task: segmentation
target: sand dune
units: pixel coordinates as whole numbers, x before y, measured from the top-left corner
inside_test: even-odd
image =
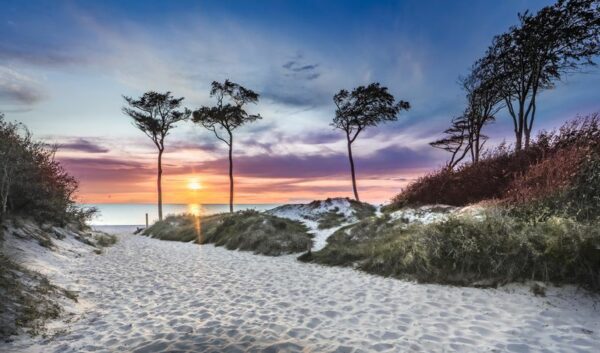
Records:
[[[254,352],[395,352],[399,351],[456,352],[588,352],[600,344],[600,310],[590,297],[571,288],[551,289],[546,298],[534,297],[524,287],[496,290],[424,285],[373,276],[345,268],[333,268],[300,263],[291,256],[273,258],[208,246],[155,240],[139,236],[126,235],[102,256],[91,254],[65,262],[64,266],[77,281],[81,304],[86,307],[79,318],[68,324],[67,333],[48,340],[22,338],[1,348],[10,352]]]

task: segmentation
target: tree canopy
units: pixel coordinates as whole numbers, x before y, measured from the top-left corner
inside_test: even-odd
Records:
[[[402,100],[396,103],[393,95],[389,93],[387,87],[383,87],[378,83],[372,83],[367,86],[359,86],[350,92],[344,89],[340,90],[333,98],[336,108],[335,117],[331,125],[346,132],[349,141],[351,144],[362,131],[369,126],[375,126],[383,122],[390,121],[397,121],[400,110],[408,110],[411,105],[407,102]]]
[[[123,97],[129,106],[122,109],[124,113],[132,118],[136,127],[147,135],[152,140],[159,150],[164,150],[164,140],[176,123],[187,120],[192,112],[188,109],[178,110],[184,98],[174,98],[169,91],[162,93],[149,91],[139,98]]]

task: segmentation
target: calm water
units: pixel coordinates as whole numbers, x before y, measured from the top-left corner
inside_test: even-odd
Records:
[[[95,207],[100,211],[90,223],[95,226],[118,225],[145,225],[145,214],[148,213],[150,225],[158,219],[157,207],[156,204],[87,204],[83,206],[91,206]],[[163,215],[187,213],[207,215],[229,211],[229,204],[163,204]],[[253,209],[261,211],[273,208],[279,206],[279,204],[239,204],[234,206],[234,210],[240,210]]]

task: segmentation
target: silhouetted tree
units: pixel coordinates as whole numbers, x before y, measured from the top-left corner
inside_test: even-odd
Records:
[[[497,89],[490,82],[490,78],[493,73],[488,72],[486,67],[475,65],[472,69],[469,75],[461,79],[461,85],[466,93],[467,103],[467,107],[463,116],[467,130],[468,144],[471,157],[472,163],[478,163],[484,145],[487,140],[487,136],[482,133],[483,128],[488,124],[495,121],[495,116],[501,107],[502,98]]]
[[[56,146],[49,146],[43,142],[33,140],[32,135],[23,124],[4,121],[4,116],[0,113],[0,224],[5,215],[11,213],[23,214],[45,223],[49,222],[63,225],[73,222],[81,224],[93,214],[94,210],[80,208],[75,203],[74,194],[78,186],[77,181],[69,175],[55,158]]]
[[[357,87],[351,92],[345,90],[341,90],[333,96],[333,100],[337,108],[335,117],[331,125],[336,128],[343,130],[346,134],[348,151],[354,195],[356,200],[359,201],[359,197],[356,184],[355,169],[352,153],[352,144],[363,130],[370,126],[376,126],[381,123],[388,121],[397,121],[400,110],[407,110],[411,107],[407,101],[399,101],[397,104],[393,95],[389,93],[387,87],[383,87],[378,83],[372,83],[367,86],[361,86]]]
[[[445,137],[430,143],[431,146],[451,153],[451,157],[445,166],[449,169],[454,169],[465,157],[470,150],[469,139],[468,135],[469,133],[468,123],[464,116],[460,116],[452,119],[451,127],[444,131]]]
[[[161,93],[150,91],[137,99],[129,97],[123,96],[128,105],[122,108],[123,113],[132,118],[135,126],[149,137],[158,149],[157,176],[158,208],[159,221],[163,219],[162,204],[162,158],[165,148],[165,138],[172,129],[176,127],[176,123],[187,120],[192,112],[188,109],[178,110],[184,98],[174,98],[171,94],[171,92]]]
[[[566,74],[578,70],[587,65],[594,65],[592,58],[600,53],[600,0],[559,0],[556,4],[544,7],[535,15],[529,13],[519,14],[519,26],[511,27],[508,32],[495,37],[483,60],[495,74],[493,85],[498,89],[513,120],[517,151],[522,148],[524,139],[525,147],[528,147],[536,113],[536,98],[540,91],[550,88]]]
[[[249,114],[245,111],[244,106],[250,103],[257,103],[259,96],[257,93],[229,80],[226,80],[222,83],[213,81],[210,93],[211,97],[215,97],[218,105],[210,107],[202,107],[194,111],[192,120],[213,132],[216,137],[228,146],[230,193],[229,203],[231,214],[233,211],[234,188],[233,167],[233,131],[241,126],[262,118],[259,114],[254,115]],[[219,131],[224,131],[226,135],[219,134]]]

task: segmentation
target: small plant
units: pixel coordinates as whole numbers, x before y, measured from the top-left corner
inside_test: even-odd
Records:
[[[55,246],[54,245],[51,239],[47,237],[43,236],[38,239],[38,243],[39,245],[49,249],[51,249]]]
[[[100,234],[102,235],[98,235],[95,237],[96,245],[102,247],[108,247],[113,245],[117,242],[117,238],[115,235],[109,234]]]
[[[541,283],[535,282],[531,285],[530,291],[536,296],[543,297],[547,296],[546,295],[546,286]]]

